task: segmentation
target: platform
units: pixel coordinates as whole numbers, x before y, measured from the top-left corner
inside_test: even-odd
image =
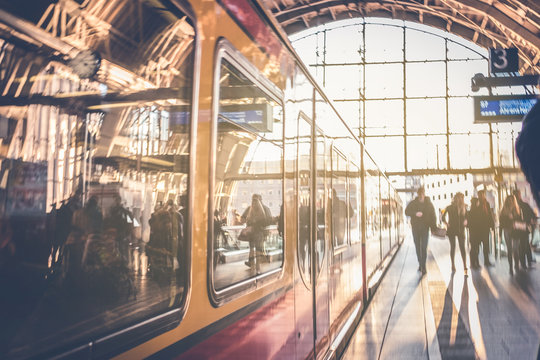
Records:
[[[456,272],[452,273],[449,254],[450,246],[448,241],[432,237],[429,242],[427,268],[428,272],[424,277],[417,271],[418,265],[412,238],[406,239],[397,254],[365,312],[344,354],[345,359],[537,359],[540,335],[540,263],[533,264],[533,268],[520,271],[513,276],[509,274],[507,257],[496,259],[492,256],[493,267],[483,267],[478,270],[470,270],[465,276],[458,249],[456,255]]]

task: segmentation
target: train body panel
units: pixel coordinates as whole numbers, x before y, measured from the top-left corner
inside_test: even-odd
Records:
[[[143,358],[322,358],[336,349],[336,339],[341,339],[347,323],[367,300],[367,282],[403,235],[400,200],[357,138],[322,92],[258,2],[245,0],[143,1],[140,9],[119,3],[117,12],[95,0],[85,7],[61,1],[44,10],[42,16],[26,18],[22,28],[0,38],[15,60],[18,54],[40,54],[39,61],[28,66],[45,80],[17,93],[4,82],[4,93],[13,94],[12,102],[0,108],[1,117],[13,117],[21,144],[7,142],[0,170],[14,191],[43,191],[44,207],[15,209],[15,196],[0,190],[0,201],[5,201],[7,211],[0,206],[1,231],[12,238],[17,254],[0,265],[17,267],[12,278],[2,278],[2,284],[15,293],[3,303],[5,310],[20,302],[7,323],[18,324],[12,334],[0,333],[0,357],[11,358],[81,356],[124,359]],[[86,15],[105,13],[93,19],[103,26],[108,21],[112,30],[90,39],[75,39],[76,25],[56,34],[47,23],[63,12],[71,24],[92,27]],[[62,241],[33,260],[22,245],[40,230]],[[82,43],[96,53],[97,71],[89,76],[83,75],[72,58]],[[22,108],[38,126],[23,129],[24,117],[13,110]],[[7,27],[15,27],[22,12],[14,4]],[[138,17],[140,29],[130,29],[124,21],[129,16]],[[16,31],[46,45],[38,50]],[[74,88],[92,91],[93,97],[82,97]],[[43,179],[30,179],[29,172],[43,173]],[[31,295],[21,295],[27,287],[35,289]],[[9,174],[24,173],[12,181]],[[59,92],[70,101],[56,99]],[[56,146],[63,148],[40,156]],[[50,51],[50,60],[41,54]]]

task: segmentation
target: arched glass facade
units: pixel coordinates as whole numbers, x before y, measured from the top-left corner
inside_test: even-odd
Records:
[[[389,175],[410,173],[419,170],[463,171],[469,169],[517,168],[518,164],[514,152],[514,143],[521,126],[521,122],[485,124],[474,124],[473,95],[489,95],[485,88],[477,92],[471,91],[471,79],[477,72],[488,76],[488,50],[456,36],[427,26],[405,21],[373,18],[340,21],[318,27],[291,36],[292,43],[319,82],[325,89],[351,127],[358,130],[372,155]],[[493,95],[532,93],[534,88],[515,87],[493,88]]]

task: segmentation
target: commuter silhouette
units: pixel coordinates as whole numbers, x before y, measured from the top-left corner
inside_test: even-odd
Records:
[[[417,192],[418,196],[407,205],[405,212],[407,216],[411,217],[411,225],[419,266],[418,270],[424,274],[427,272],[426,268],[427,250],[429,231],[430,228],[434,228],[436,225],[436,216],[433,204],[431,202],[430,198],[425,196],[425,191],[423,187],[420,187]]]
[[[464,193],[458,192],[454,197],[451,205],[447,207],[444,211],[442,219],[447,226],[447,235],[449,239],[451,248],[450,249],[452,271],[456,271],[455,264],[455,258],[456,238],[457,238],[465,272],[467,271],[465,240],[465,227],[467,222],[466,217],[466,206],[464,202]]]
[[[114,197],[114,203],[109,210],[108,216],[105,220],[105,228],[113,231],[113,235],[120,253],[126,260],[129,255],[129,244],[131,240],[131,235],[133,228],[133,214],[122,205],[121,197],[117,194]]]
[[[481,189],[478,193],[478,200],[473,202],[468,217],[468,225],[470,230],[471,248],[470,258],[471,268],[478,269],[480,265],[478,258],[480,244],[483,247],[484,261],[485,266],[493,266],[489,259],[489,242],[490,232],[494,227],[494,222],[492,212],[485,196],[485,191]]]
[[[523,201],[519,190],[515,189],[513,192],[514,197],[515,197],[519,207],[524,227],[522,231],[517,231],[516,234],[519,237],[520,259],[523,268],[531,267],[532,263],[532,253],[530,243],[529,244],[530,230],[534,227],[536,220],[536,216],[533,210],[530,205]]]
[[[334,244],[338,246],[344,244],[345,240],[347,221],[347,209],[346,202],[338,197],[336,189],[332,189],[332,227],[334,240]]]
[[[244,263],[253,271],[259,272],[264,256],[263,250],[265,237],[265,230],[266,226],[270,225],[272,221],[272,216],[269,208],[263,204],[261,195],[253,193],[251,205],[246,209],[242,215],[242,219],[250,229],[249,240],[250,247],[249,260]]]
[[[514,229],[514,221],[522,221],[522,215],[517,201],[514,195],[509,195],[505,200],[499,218],[499,223],[504,235],[505,243],[506,243],[510,274],[513,275],[514,270],[519,271],[519,253],[520,237]]]

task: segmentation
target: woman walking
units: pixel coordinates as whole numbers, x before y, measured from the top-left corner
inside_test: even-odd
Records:
[[[455,264],[455,258],[456,238],[457,238],[465,272],[467,275],[467,268],[465,244],[465,228],[467,224],[466,215],[466,207],[463,193],[459,192],[453,197],[452,204],[445,209],[442,221],[447,225],[447,233],[450,243],[450,251],[452,267],[452,272],[456,271]]]
[[[514,195],[509,195],[505,200],[499,218],[500,225],[503,230],[505,242],[507,247],[507,254],[509,265],[509,271],[512,276],[514,272],[513,262],[517,272],[519,268],[519,263],[520,251],[519,253],[520,238],[516,236],[516,232],[514,229],[514,222],[521,219],[521,211]]]

